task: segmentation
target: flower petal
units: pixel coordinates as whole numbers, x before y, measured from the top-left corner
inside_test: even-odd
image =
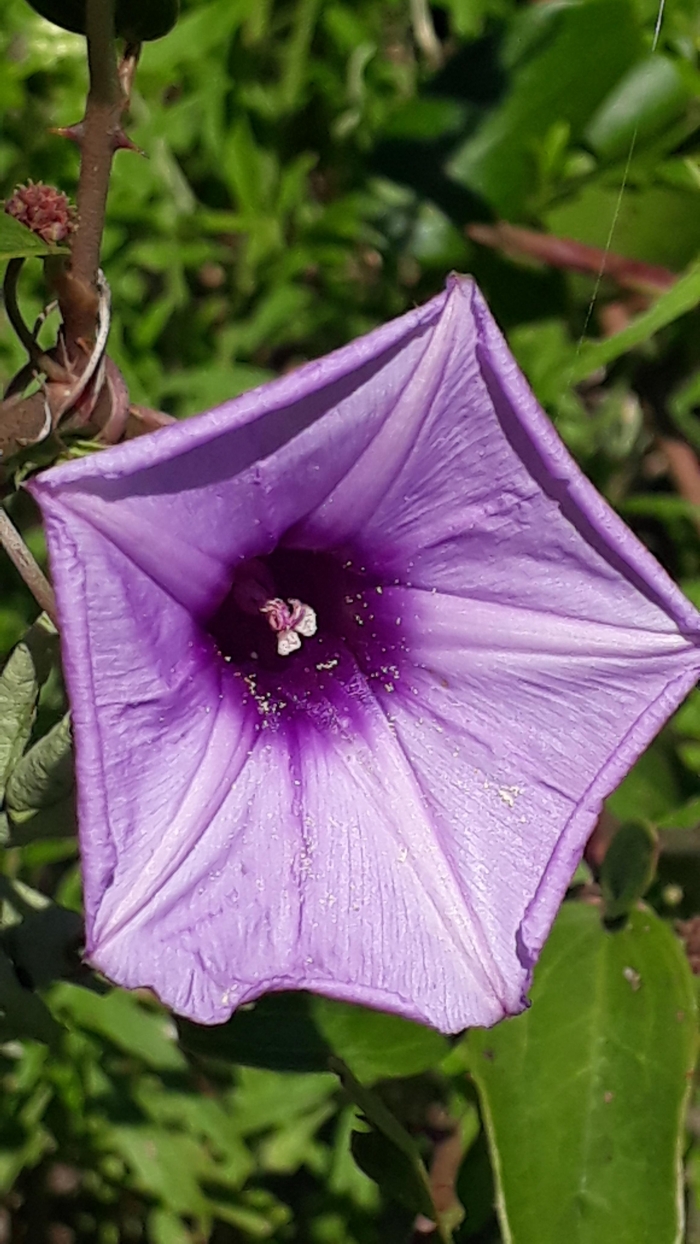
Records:
[[[59,496],[63,506],[90,522],[185,607],[200,614],[210,612],[230,584],[231,568],[246,558],[272,551],[285,533],[338,485],[387,419],[430,342],[446,299],[442,294],[422,308],[339,351],[198,418],[111,448],[107,467],[101,453],[48,471],[28,486],[47,511],[53,496]]]
[[[174,1009],[201,1022],[223,1021],[235,1007],[270,989],[305,988],[398,1012],[454,1032],[471,1023],[491,1023],[522,1004],[520,992],[508,989],[451,864],[436,847],[434,829],[410,765],[351,659],[346,657],[327,704],[315,702],[311,713],[294,701],[261,725],[243,681],[227,670],[211,708],[205,739],[197,725],[180,743],[186,773],[179,785],[176,807],[153,804],[147,832],[135,839],[127,806],[121,819],[116,789],[111,800],[113,839],[119,843],[114,871],[93,916],[89,954],[96,967],[128,986],[149,985]]]
[[[445,295],[336,354],[190,422],[51,471],[30,484],[46,520],[74,721],[90,959],[108,975],[126,986],[151,985],[174,1010],[214,1023],[269,988],[307,988],[398,1011],[452,1032],[520,1009],[531,968],[603,799],[698,676],[700,617],[583,477],[536,404],[473,284],[453,278]],[[244,561],[267,558],[307,576],[308,596],[291,583],[280,596],[318,616],[319,634],[309,626],[273,686],[215,645],[207,628],[238,624],[228,609],[233,579]],[[338,581],[353,587],[336,602],[313,599]]]
[[[411,665],[397,681],[373,688],[412,767],[431,819],[435,837],[461,883],[466,900],[486,939],[503,978],[526,989],[530,972],[603,803],[673,709],[698,679],[698,648],[660,614],[656,631],[542,615],[514,607],[392,588],[383,594],[383,606],[411,635]]]
[[[566,616],[637,624],[648,599],[680,625],[698,633],[698,613],[587,480],[568,453],[522,377],[478,289],[470,280],[452,279],[439,322],[411,378],[365,452],[325,500],[305,517],[286,540],[305,547],[323,547],[348,541],[359,545],[366,566],[387,581],[484,600],[496,600]]]

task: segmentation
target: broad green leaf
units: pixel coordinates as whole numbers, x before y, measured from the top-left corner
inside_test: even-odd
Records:
[[[76,829],[74,793],[74,777],[72,743],[70,720],[67,714],[25,754],[13,770],[7,783],[6,802],[11,828],[11,845],[19,845],[41,838],[72,836]]]
[[[691,97],[691,92],[675,62],[657,53],[635,65],[610,94],[590,122],[586,132],[586,140],[597,154],[607,159],[626,156],[632,141],[640,144],[647,135],[655,133],[680,114]]]
[[[0,798],[4,795],[6,782],[14,766],[20,758],[30,736],[35,716],[39,693],[39,686],[34,662],[30,650],[24,643],[20,643],[13,650],[0,676]]]
[[[0,876],[0,907],[3,944],[22,980],[28,987],[41,988],[62,977],[73,973],[78,965],[77,950],[82,934],[82,919],[78,913],[64,908],[40,892],[19,881]]]
[[[319,1033],[325,1038],[336,1056],[340,1058],[361,1081],[369,1082],[388,1077],[405,1077],[417,1074],[439,1063],[449,1050],[449,1044],[443,1036],[434,1030],[395,1016],[315,996],[311,1004],[311,1010]]]
[[[573,238],[580,242],[603,248],[609,245],[610,231],[614,221],[612,246],[617,254],[664,266],[674,272],[681,272],[694,262],[700,248],[700,217],[693,212],[695,194],[655,181],[633,186],[620,198],[620,187],[611,174],[602,173],[591,181],[585,180],[578,192],[554,203],[543,215],[542,223],[553,235]],[[590,300],[594,284],[590,278],[578,289]]]
[[[632,7],[626,0],[595,0],[524,10],[511,28],[510,48],[506,49],[517,62],[513,69],[509,94],[503,104],[490,112],[483,124],[451,158],[447,170],[457,181],[487,198],[498,214],[507,220],[520,218],[533,190],[536,145],[551,126],[553,117],[567,124],[574,139],[581,136],[586,124],[626,70],[633,65],[642,49]]]
[[[700,262],[695,262],[669,290],[661,295],[647,311],[638,316],[625,328],[618,333],[602,341],[584,345],[575,360],[567,377],[569,384],[579,383],[599,368],[605,367],[625,353],[642,344],[663,328],[691,310],[700,302]]]
[[[354,1133],[351,1146],[361,1169],[389,1195],[416,1213],[421,1213],[437,1224],[436,1237],[446,1243],[451,1238],[446,1225],[433,1204],[428,1174],[415,1141],[403,1127],[376,1093],[360,1084],[340,1059],[333,1059],[332,1064],[348,1097],[360,1110],[371,1127],[373,1139],[365,1138],[368,1133]]]
[[[116,989],[102,994],[67,982],[59,982],[51,987],[46,996],[53,1011],[67,1024],[97,1033],[126,1053],[139,1059],[157,1071],[176,1071],[185,1069],[186,1062],[176,1043],[174,1026],[169,1016],[163,1011],[144,1006],[135,994]]]
[[[192,1237],[180,1216],[165,1208],[156,1208],[149,1214],[148,1221],[149,1238],[151,1238],[154,1244],[192,1244]]]
[[[174,1212],[190,1216],[202,1216],[207,1214],[209,1207],[198,1178],[209,1171],[203,1149],[192,1137],[148,1126],[113,1126],[98,1134],[98,1139],[120,1154],[130,1169],[137,1188],[168,1206]]]
[[[468,1037],[471,1071],[479,1090],[498,1187],[497,1200],[504,1237],[515,1244],[679,1244],[682,1226],[682,1172],[680,1160],[685,1108],[697,1053],[695,986],[679,942],[670,928],[647,908],[636,909],[623,929],[612,932],[603,928],[598,908],[582,903],[564,904],[534,975],[531,1010],[488,1031],[474,1030]]]
[[[291,1175],[303,1165],[316,1166],[323,1162],[325,1156],[317,1135],[322,1126],[336,1114],[336,1103],[331,1095],[327,1100],[311,1112],[297,1118],[283,1127],[278,1128],[263,1139],[257,1148],[259,1166],[266,1171],[278,1174]]]
[[[68,248],[45,242],[26,226],[4,211],[0,210],[0,263],[15,258],[28,258],[70,253]]]
[[[0,1042],[20,1038],[28,1038],[52,1045],[59,1039],[62,1029],[40,997],[30,989],[26,988],[20,983],[13,964],[7,955],[0,948]]]
[[[605,920],[615,921],[626,915],[634,904],[646,893],[653,879],[657,852],[657,837],[650,825],[637,821],[629,821],[618,828],[606,852],[601,869],[600,882],[603,896]]]
[[[200,1026],[185,1020],[178,1020],[179,1039],[185,1048],[199,1055],[276,1071],[327,1071],[333,1050],[315,1024],[312,995],[291,992],[266,995],[247,1009],[239,1009],[227,1023],[214,1026]]]
[[[700,796],[694,796],[683,804],[669,813],[657,823],[658,830],[693,829],[700,824]]]
[[[22,755],[33,726],[41,687],[48,677],[58,653],[58,637],[55,627],[43,613],[28,630],[11,653],[0,675],[0,802],[4,796],[6,784],[14,767]]]
[[[351,1151],[361,1171],[378,1184],[384,1194],[416,1214],[422,1214],[431,1219],[434,1211],[429,1192],[423,1180],[417,1176],[414,1162],[400,1149],[386,1139],[381,1133],[374,1131],[365,1132],[355,1131],[351,1137]]]
[[[337,1096],[337,1078],[329,1072],[322,1074],[292,1074],[284,1072],[275,1072],[249,1067],[237,1069],[235,1087],[230,1093],[229,1108],[241,1136],[252,1136],[268,1130],[283,1130],[299,1118],[312,1114],[330,1098]]]
[[[493,1217],[495,1200],[492,1169],[485,1135],[482,1130],[471,1145],[460,1167],[456,1192],[465,1214],[461,1226],[467,1238],[481,1231]]]
[[[290,992],[265,996],[250,1008],[238,1010],[227,1024],[202,1027],[183,1020],[178,1021],[181,1041],[184,1047],[202,1055],[277,1071],[327,1071],[332,1054],[341,1058],[360,1079],[371,1081],[383,1077],[412,1075],[437,1064],[448,1051],[447,1039],[432,1030],[399,1018],[305,993]]]
[[[134,1097],[154,1125],[178,1129],[210,1143],[220,1159],[217,1179],[230,1187],[241,1187],[253,1166],[252,1156],[242,1139],[239,1125],[234,1113],[225,1108],[225,1104],[211,1096],[203,1096],[198,1090],[187,1092],[165,1087],[163,1078],[141,1076],[135,1084]]]

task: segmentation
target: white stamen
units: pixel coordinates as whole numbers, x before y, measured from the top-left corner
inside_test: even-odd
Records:
[[[267,616],[268,623],[277,636],[277,651],[279,656],[287,656],[301,647],[301,637],[310,638],[317,632],[317,621],[315,611],[309,606],[294,598],[289,598],[286,602],[277,596],[260,605],[260,612]]]
[[[317,628],[317,620],[315,611],[310,607],[291,597],[288,603],[292,606],[292,622],[293,628],[297,633],[306,638],[311,638],[316,634]]]
[[[277,651],[279,656],[286,656],[297,650],[301,647],[301,639],[295,630],[285,630],[277,633]]]

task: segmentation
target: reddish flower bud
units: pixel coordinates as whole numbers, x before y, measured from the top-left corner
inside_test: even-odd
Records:
[[[60,244],[71,234],[75,227],[75,210],[64,193],[51,186],[30,182],[25,186],[18,186],[4,205],[5,212],[14,217],[48,243]]]

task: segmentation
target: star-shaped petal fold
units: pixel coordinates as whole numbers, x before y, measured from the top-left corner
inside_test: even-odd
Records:
[[[700,673],[700,616],[578,470],[530,392],[473,282],[453,277],[440,297],[332,355],[191,421],[46,472],[29,485],[43,511],[58,602],[75,733],[89,959],[110,978],[128,987],[148,986],[179,1013],[209,1024],[270,989],[303,988],[388,1009],[453,1032],[472,1024],[489,1024],[523,1007],[532,968],[601,805]]]

